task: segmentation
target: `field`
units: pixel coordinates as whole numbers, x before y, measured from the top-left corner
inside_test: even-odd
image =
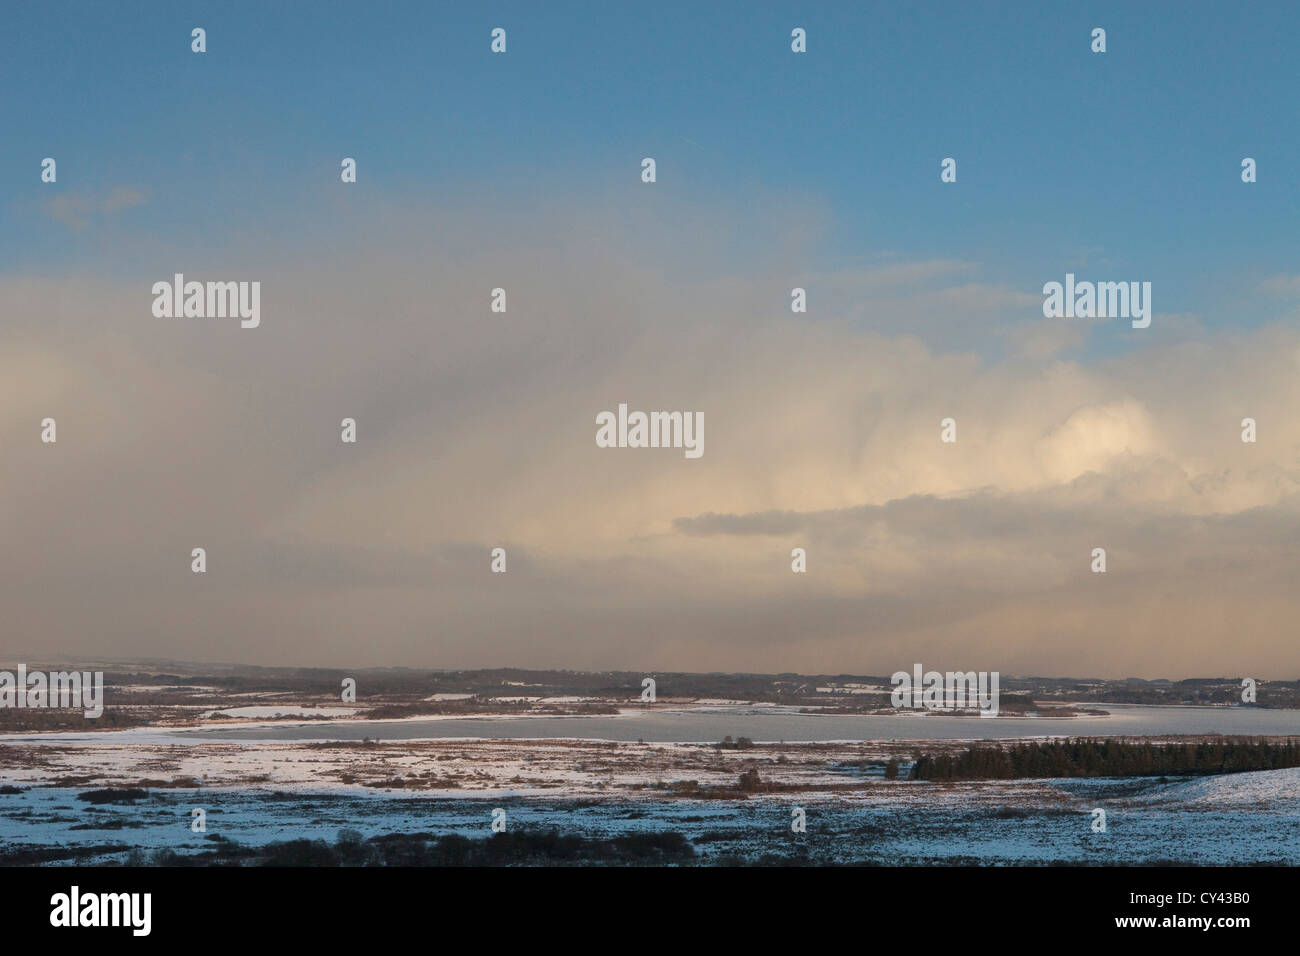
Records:
[[[1300,864],[1300,769],[1209,777],[939,782],[885,779],[885,763],[895,756],[907,766],[917,742],[719,745],[572,740],[462,740],[160,744],[134,731],[140,742],[105,745],[86,740],[0,746],[0,861],[12,864],[73,863],[446,862],[450,836],[496,850],[487,862],[624,862],[690,864],[1108,864]],[[506,834],[492,834],[493,810],[504,809]],[[1106,810],[1106,832],[1093,832],[1095,809]],[[190,829],[196,807],[205,811],[205,831]],[[792,830],[796,808],[804,810],[806,832]],[[963,742],[925,742],[927,752]]]

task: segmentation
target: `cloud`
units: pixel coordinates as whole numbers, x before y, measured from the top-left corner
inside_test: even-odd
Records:
[[[105,213],[111,213],[142,205],[147,201],[146,195],[139,190],[127,187],[115,187],[100,204],[100,210]]]
[[[1258,286],[1259,291],[1272,295],[1282,297],[1289,297],[1300,296],[1300,275],[1286,275],[1282,274],[1270,277],[1260,282]]]
[[[916,661],[1010,672],[1173,675],[1219,673],[1295,677],[1297,498],[1300,494],[1300,332],[1290,327],[1171,336],[1099,322],[1088,333],[1145,343],[1092,362],[1061,360],[1059,347],[1022,348],[1025,322],[1047,330],[1040,299],[981,283],[979,264],[898,262],[828,273],[802,237],[781,271],[722,255],[700,208],[684,234],[670,206],[604,217],[609,197],[593,196],[585,208],[569,196],[525,212],[485,204],[454,208],[410,198],[327,205],[330,222],[287,249],[148,250],[141,271],[117,280],[0,279],[9,312],[0,359],[0,439],[8,464],[0,480],[0,584],[10,649],[329,665],[534,666],[888,672]],[[178,270],[193,278],[262,280],[262,327],[243,331],[236,320],[153,318],[149,286]],[[633,408],[703,411],[706,455],[693,462],[676,450],[596,448],[594,416],[625,401]],[[808,277],[810,314],[790,313],[788,275]],[[780,246],[787,212],[754,222]],[[809,573],[790,573],[791,547],[808,547]],[[508,548],[508,574],[489,573],[489,550]],[[208,574],[189,572],[190,548],[208,548]],[[58,418],[59,443],[41,445],[38,422]],[[1108,548],[1108,574],[1089,572],[1091,548]],[[358,420],[358,444],[339,442],[341,418]],[[1259,421],[1259,443],[1240,442],[1240,419]],[[508,312],[489,312],[490,289],[507,288]],[[958,442],[939,442],[942,418],[957,419]]]
[[[49,217],[75,231],[80,231],[97,221],[121,211],[142,205],[147,202],[147,197],[142,191],[129,187],[115,187],[105,196],[97,197],[80,193],[64,193],[44,204],[44,210]]]

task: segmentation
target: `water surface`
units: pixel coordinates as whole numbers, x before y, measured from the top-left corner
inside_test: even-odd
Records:
[[[170,732],[167,737],[197,741],[228,740],[274,741],[453,738],[575,738],[659,742],[716,742],[728,735],[762,741],[806,742],[835,740],[1008,739],[1043,736],[1223,734],[1250,736],[1300,735],[1300,710],[1272,710],[1244,707],[1195,707],[1103,704],[1107,717],[1051,718],[1002,717],[986,718],[919,714],[879,715],[806,715],[781,707],[737,706],[698,709],[628,710],[617,716],[472,717],[427,720],[297,723]]]

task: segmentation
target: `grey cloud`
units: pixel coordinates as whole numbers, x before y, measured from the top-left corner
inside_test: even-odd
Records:
[[[980,283],[978,264],[892,261],[838,274],[817,268],[814,235],[789,208],[745,214],[790,259],[746,267],[718,254],[708,215],[630,205],[613,219],[566,201],[524,214],[491,205],[448,210],[415,199],[406,210],[321,204],[330,223],[283,251],[258,238],[230,249],[133,247],[134,268],[116,279],[11,277],[0,282],[7,322],[0,336],[0,535],[5,649],[329,665],[538,666],[878,672],[945,653],[995,669],[1108,674],[1255,671],[1294,677],[1296,496],[1300,488],[1300,334],[1288,327],[1163,339],[1154,323],[1144,348],[1092,363],[1062,361],[1051,342],[1023,350],[1006,331],[1022,323],[1024,294]],[[234,320],[153,318],[149,285],[180,271],[192,278],[262,280],[263,326],[243,331]],[[672,450],[597,449],[593,416],[626,400],[635,407],[703,411],[707,452],[695,462]],[[810,277],[810,316],[791,315],[786,272]],[[1107,546],[1113,571],[1090,575],[1087,550]],[[1238,423],[1247,414],[1260,420],[1260,443],[1242,446]],[[810,573],[790,573],[789,548],[807,542]],[[59,421],[58,445],[39,443],[39,421],[48,414]],[[210,572],[190,574],[189,550],[208,547]],[[728,241],[744,246],[730,211],[715,214]],[[359,444],[339,443],[339,420],[357,418]],[[493,546],[509,550],[507,575],[487,571]],[[940,445],[939,420],[957,418],[958,444]],[[490,289],[508,289],[508,313],[488,312]],[[1009,354],[976,354],[965,346],[982,338]]]

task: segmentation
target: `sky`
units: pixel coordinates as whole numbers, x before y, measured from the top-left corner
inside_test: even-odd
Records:
[[[1294,633],[1300,617],[1300,273],[1292,48],[1300,17],[1294,4],[835,4],[53,3],[15,8],[0,43],[0,590],[0,653],[162,657],[265,664],[888,673],[911,666],[1084,676],[1300,676]],[[193,279],[261,281],[261,323],[155,317],[151,286],[180,272]],[[595,415],[619,407],[702,412],[706,452],[596,447]],[[1070,273],[1082,280],[1151,282],[1153,322],[1044,317],[1043,286]],[[342,418],[357,419],[357,443],[340,442]],[[342,157],[356,158],[357,182],[340,182]],[[506,574],[489,571],[493,547],[508,552]],[[807,289],[808,312],[790,311],[793,287]],[[191,573],[193,547],[207,549],[208,571]],[[792,28],[807,30],[807,53],[791,52]],[[506,29],[506,53],[490,52],[492,28]],[[1241,442],[1242,418],[1257,420],[1258,441]],[[940,182],[943,158],[957,160],[957,182]],[[794,547],[807,550],[808,572],[791,572]],[[40,441],[45,417],[57,419],[57,443]],[[192,28],[206,29],[207,52],[191,52]],[[507,312],[488,308],[495,287],[507,289]],[[957,442],[939,442],[945,417],[956,419]],[[57,160],[57,181],[41,181],[42,158]],[[642,158],[656,159],[656,182],[641,182]],[[1257,182],[1242,182],[1242,158],[1257,161]],[[1106,53],[1091,52],[1093,28],[1106,29]],[[1091,571],[1095,547],[1107,549],[1107,572]]]

